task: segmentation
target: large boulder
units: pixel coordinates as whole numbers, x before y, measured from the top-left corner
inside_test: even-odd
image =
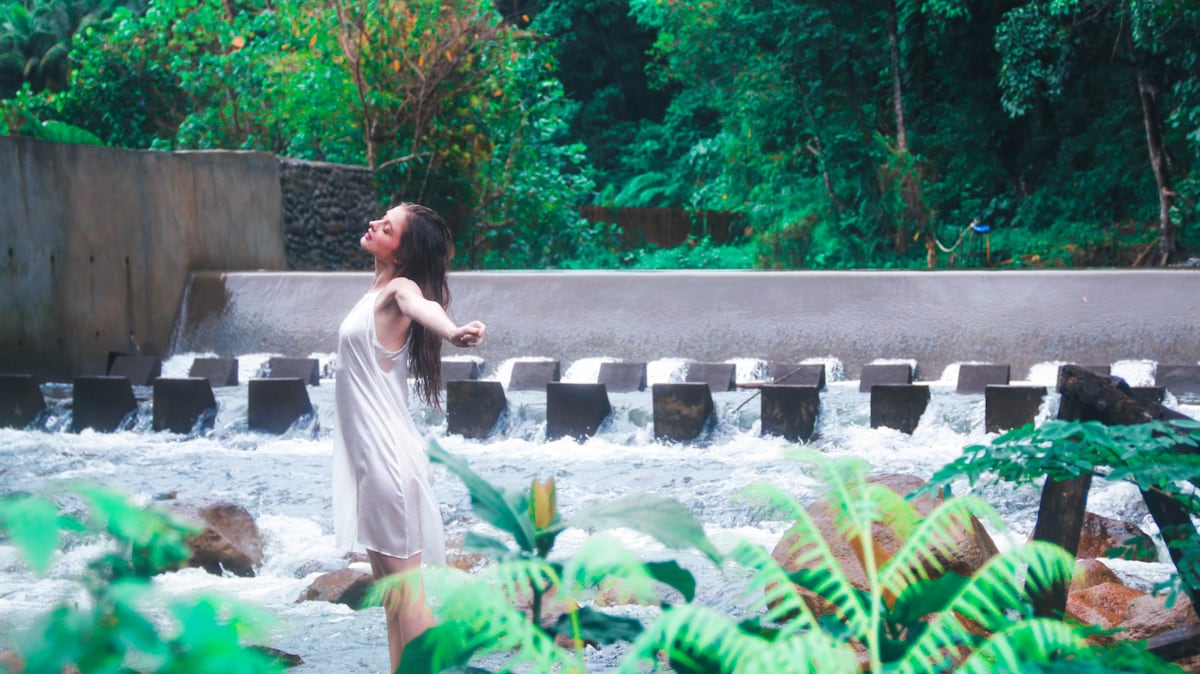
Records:
[[[227,572],[241,577],[253,577],[264,558],[264,544],[255,520],[244,507],[230,502],[218,502],[207,504],[178,504],[175,510],[185,516],[199,521],[204,530],[187,540],[192,552],[190,566],[203,568],[210,573],[221,575]]]
[[[852,544],[838,532],[835,521],[835,512],[828,502],[822,500],[811,505],[807,510],[850,582],[859,589],[867,589],[867,575]],[[980,522],[972,519],[970,528],[952,532],[955,542],[951,555],[940,560],[946,568],[964,576],[970,576],[998,551],[995,544]],[[784,535],[772,553],[773,558],[790,573],[802,568],[797,559],[803,547],[797,533],[791,528]],[[905,496],[927,483],[919,477],[901,474],[886,474],[869,477],[868,482],[884,485],[901,496]],[[891,527],[876,522],[872,530],[875,550],[888,558],[896,553],[904,542]],[[927,516],[943,499],[923,496],[911,502],[918,512]],[[810,609],[820,611],[820,601],[812,597],[807,597]]]

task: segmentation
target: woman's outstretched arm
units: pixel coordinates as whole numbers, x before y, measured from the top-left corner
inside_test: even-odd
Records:
[[[486,327],[482,322],[472,321],[460,326],[454,323],[438,303],[425,298],[416,283],[406,278],[396,278],[387,285],[400,312],[420,324],[433,333],[459,347],[474,347],[481,343]]]

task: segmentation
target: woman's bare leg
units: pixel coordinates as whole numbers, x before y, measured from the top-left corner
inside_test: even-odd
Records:
[[[393,673],[398,669],[403,651],[407,644],[434,624],[434,619],[426,601],[422,584],[404,584],[389,592],[384,599],[390,659]],[[368,550],[368,556],[375,580],[389,576],[419,569],[421,565],[420,553],[406,559],[394,557]]]

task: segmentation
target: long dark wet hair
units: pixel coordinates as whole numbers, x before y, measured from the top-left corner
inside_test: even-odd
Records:
[[[406,214],[406,225],[397,258],[397,275],[408,278],[417,284],[425,298],[436,302],[446,309],[451,298],[448,285],[447,272],[453,253],[452,232],[441,217],[428,207],[412,203],[399,204]],[[411,327],[408,360],[410,374],[415,378],[417,396],[436,409],[441,409],[439,397],[441,385],[441,339],[413,320]]]

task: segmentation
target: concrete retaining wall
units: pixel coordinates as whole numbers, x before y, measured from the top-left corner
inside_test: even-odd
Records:
[[[282,234],[280,182],[277,159],[268,153],[224,152],[169,153],[47,143],[20,137],[0,137],[0,372],[24,372],[59,381],[80,374],[104,374],[107,352],[129,350],[131,334],[147,354],[165,354],[190,271],[204,269],[283,269],[286,264]]]
[[[545,356],[561,360],[564,367],[580,358],[601,356],[637,360],[679,357],[709,362],[741,357],[791,362],[807,358],[832,356],[842,360],[848,377],[857,379],[862,365],[878,358],[916,359],[920,378],[937,379],[949,363],[977,361],[1011,364],[1014,380],[1023,379],[1035,363],[1059,360],[1095,365],[1130,359],[1172,363],[1200,363],[1200,270],[1172,270],[870,272],[464,272],[452,274],[452,315],[459,320],[481,319],[490,327],[484,348],[469,352],[487,359],[489,370],[508,357]],[[370,273],[298,273],[196,274],[182,309],[175,352],[215,352],[222,356],[264,351],[297,356],[336,351],[336,330],[345,313],[370,284]],[[444,354],[464,353],[447,346]]]

